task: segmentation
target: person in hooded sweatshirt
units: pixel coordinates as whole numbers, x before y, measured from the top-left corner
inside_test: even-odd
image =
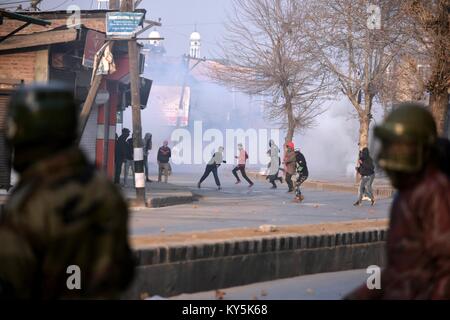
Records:
[[[369,151],[367,147],[364,147],[360,152],[358,161],[359,165],[356,169],[361,176],[361,178],[358,195],[358,200],[354,204],[355,207],[361,205],[362,199],[366,193],[371,200],[371,205],[373,206],[375,202],[372,189],[372,185],[374,180],[375,174],[373,161],[370,156]]]
[[[255,184],[247,177],[245,169],[246,162],[248,158],[248,155],[246,151],[241,143],[240,143],[238,144],[239,156],[235,156],[236,159],[238,159],[238,164],[232,171],[232,172],[236,179],[237,179],[236,184],[239,184],[241,181],[238,176],[236,171],[240,171],[243,178],[249,183],[249,187],[251,187]]]
[[[285,172],[286,176],[285,178],[286,182],[288,185],[288,192],[293,192],[294,188],[293,184],[292,177],[295,173],[296,167],[296,155],[294,149],[295,147],[293,142],[288,142],[286,145],[286,151],[283,162],[285,166]]]
[[[282,184],[282,177],[279,177],[278,174],[280,169],[280,165],[281,161],[279,155],[279,149],[278,147],[273,140],[269,140],[269,146],[270,148],[267,153],[270,158],[270,161],[268,165],[268,173],[267,178],[272,185],[271,189],[276,189],[277,187],[275,181],[279,180]]]
[[[223,158],[223,152],[224,148],[223,147],[219,147],[217,152],[214,153],[211,159],[208,163],[205,169],[205,171],[203,175],[197,185],[198,188],[201,188],[201,184],[209,175],[212,171],[215,181],[215,182],[218,188],[218,190],[221,190],[221,186],[220,181],[218,175],[218,168],[222,163],[226,163],[226,162]]]

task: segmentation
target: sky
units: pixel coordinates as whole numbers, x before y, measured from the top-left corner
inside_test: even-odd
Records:
[[[231,4],[231,0],[143,0],[137,8],[143,8],[147,10],[146,18],[152,20],[157,21],[161,18],[162,27],[156,28],[164,39],[164,44],[168,55],[175,56],[179,56],[188,52],[189,48],[189,35],[196,29],[201,34],[202,42],[201,55],[210,58],[217,57],[217,53],[218,49],[217,45],[224,31],[223,23],[226,19],[227,14],[226,11],[230,9]],[[81,9],[97,9],[97,0],[44,0],[40,6],[40,10],[66,10],[69,6],[74,4],[80,6]],[[29,7],[29,1],[13,0],[0,0],[1,7],[16,6],[18,2],[22,2],[23,9]],[[8,6],[7,3],[13,3]],[[104,3],[102,8],[106,7]]]

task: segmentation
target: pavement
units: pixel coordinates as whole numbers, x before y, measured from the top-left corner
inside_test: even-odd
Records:
[[[209,177],[203,184],[201,189],[196,189],[196,183],[201,173],[178,173],[171,177],[170,182],[176,185],[178,189],[192,192],[195,196],[200,197],[200,201],[188,204],[159,208],[139,208],[131,209],[130,232],[132,236],[165,234],[238,228],[255,228],[265,224],[282,226],[358,220],[382,219],[387,218],[392,198],[378,198],[373,208],[368,201],[357,207],[352,206],[357,196],[356,192],[343,192],[322,190],[313,188],[303,188],[305,199],[301,204],[293,202],[293,193],[287,193],[287,187],[285,183],[275,190],[270,189],[270,184],[265,181],[255,180],[255,185],[250,189],[245,181],[238,185],[234,185],[235,181],[231,174],[219,171],[223,189],[219,191],[215,186],[213,178]]]
[[[179,295],[170,298],[170,300],[272,300],[340,300],[347,294],[367,281],[368,275],[365,269],[352,270],[337,272],[315,274],[264,282],[218,290]]]

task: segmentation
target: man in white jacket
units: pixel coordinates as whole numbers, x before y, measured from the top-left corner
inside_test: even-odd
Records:
[[[221,190],[221,186],[217,170],[219,166],[223,163],[227,163],[226,162],[223,158],[223,152],[224,148],[223,147],[219,147],[217,152],[215,152],[213,156],[206,166],[205,171],[203,175],[197,185],[199,189],[200,187],[201,189],[201,184],[209,175],[212,171],[215,181],[215,182],[218,188],[218,190]]]
[[[237,171],[240,171],[243,178],[249,183],[249,187],[251,187],[255,184],[250,180],[246,174],[245,170],[246,160],[248,159],[248,155],[246,151],[241,143],[238,144],[239,156],[235,156],[236,159],[238,159],[238,164],[232,171],[232,172],[236,179],[237,179],[236,184],[238,184],[241,182],[237,174]]]

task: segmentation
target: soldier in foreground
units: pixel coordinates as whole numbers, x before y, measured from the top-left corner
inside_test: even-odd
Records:
[[[419,104],[406,103],[397,107],[386,119],[382,125],[375,128],[375,136],[381,140],[381,149],[377,159],[380,166],[385,170],[393,185],[398,191],[393,202],[390,215],[390,223],[387,244],[387,265],[381,276],[381,289],[368,290],[366,284],[349,295],[347,299],[450,299],[450,179],[441,166],[448,161],[442,161],[441,143],[438,141],[435,123],[430,113]]]
[[[113,184],[95,169],[76,145],[78,111],[71,91],[58,84],[23,87],[12,97],[9,108],[7,137],[14,150],[13,167],[20,175],[20,180],[11,195],[5,207],[5,215],[0,226],[0,298],[39,299],[94,299],[117,298],[131,281],[134,268],[132,254],[128,244],[127,227],[128,213],[126,204]],[[79,279],[73,278],[78,270]]]

